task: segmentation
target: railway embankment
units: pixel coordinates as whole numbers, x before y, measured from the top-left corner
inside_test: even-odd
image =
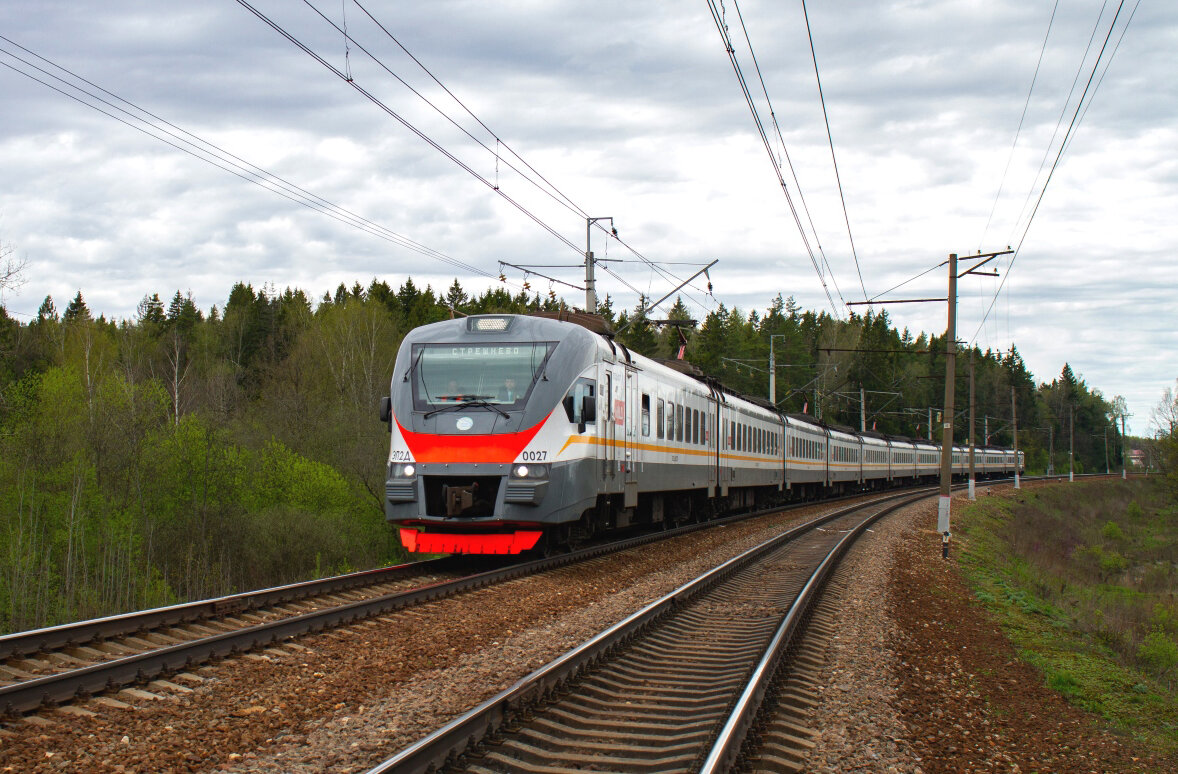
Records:
[[[1158,578],[1166,555],[1173,570],[1175,543],[1174,510],[1142,482],[1097,481],[996,488],[973,505],[956,499],[952,560],[942,561],[934,505],[920,506],[880,527],[880,551],[857,553],[852,571],[858,582],[847,589],[823,679],[822,703],[815,712],[825,726],[810,760],[812,771],[924,771],[1167,772],[1177,770],[1174,699],[1155,632],[1167,632],[1165,609],[1174,602],[1172,575],[1168,587]],[[1098,545],[1106,558],[1115,550],[1122,559],[1091,564]],[[1135,621],[1146,649],[1133,648]]]

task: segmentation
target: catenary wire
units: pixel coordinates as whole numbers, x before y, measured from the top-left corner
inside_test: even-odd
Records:
[[[1031,82],[1005,166],[982,236],[979,242],[979,252],[988,232],[1010,168],[1027,113],[1029,105],[1037,80],[1056,13],[1058,9],[1059,0],[1055,0],[1047,29]]]
[[[805,231],[784,179],[773,155],[772,149],[763,124],[737,58],[721,11],[717,8],[715,0],[708,0],[708,5],[715,24],[724,44],[739,85],[748,106],[759,135],[772,164],[773,168],[807,252],[829,302],[836,319],[842,319]],[[833,283],[834,277],[832,272],[831,277]]]
[[[738,5],[734,4],[762,90],[769,112],[771,123],[789,169],[810,228],[810,233],[814,238],[816,246],[828,273],[833,273],[818,234],[810,212],[809,207],[779,125],[751,40],[747,27],[744,22],[742,13]]]
[[[578,205],[509,146],[475,114],[414,55],[364,6],[356,2],[357,7],[379,28],[469,115],[495,139],[498,146],[502,146],[549,187],[542,186],[510,162],[504,162],[531,184],[566,208],[582,217],[587,217],[586,210]],[[379,66],[469,138],[488,152],[492,152],[490,148],[463,127],[431,101],[411,86],[374,54],[364,47],[307,0],[303,0],[305,4],[330,25],[343,34]],[[593,225],[608,237],[612,237],[666,280],[678,284],[682,282],[680,278],[640,253],[596,221]],[[493,185],[491,189],[501,193],[497,185]],[[316,57],[320,61],[330,68],[321,58]]]
[[[352,0],[359,9],[364,13],[427,75],[469,115],[513,156],[532,172],[541,180],[572,209],[583,217],[587,217],[587,212],[579,206],[526,160],[522,157],[496,133],[475,114],[447,87],[378,20],[373,15],[368,9],[357,0]]]
[[[16,67],[2,62],[7,67],[75,101],[185,153],[289,200],[384,240],[463,270],[489,278],[495,277],[491,273],[426,246],[335,204],[247,161],[154,114],[5,37],[0,35],[1,40],[17,48],[164,125],[156,125],[100,96],[64,79],[9,51],[0,51],[36,71],[126,116],[121,117]],[[156,131],[173,139],[167,140]]]
[[[345,39],[354,45],[388,74],[395,79],[459,131],[490,154],[495,154],[495,151],[456,121],[427,97],[407,82],[389,67],[384,62],[338,25],[315,6],[308,0],[303,0],[304,4],[317,14],[323,21],[334,28],[345,36]],[[583,215],[583,211],[578,207],[573,204],[561,193],[548,190],[542,185],[534,180],[523,171],[509,161],[504,158],[503,162],[507,167],[518,174],[526,181],[535,187],[558,204],[575,214]],[[474,117],[477,122],[486,129],[497,142],[504,147],[506,146],[498,136],[493,132],[480,120],[476,117]],[[368,11],[358,4],[356,5],[370,17],[383,31],[384,27],[369,14]],[[524,162],[528,169],[534,171],[531,166]],[[547,180],[540,176],[541,179],[551,187]],[[470,112],[463,104],[462,106],[469,114]],[[447,94],[453,97],[452,93],[447,90]],[[516,155],[513,150],[511,155]],[[418,66],[424,67],[418,62]],[[416,57],[413,61],[417,62]],[[457,97],[453,98],[457,101]],[[384,31],[388,34],[387,30]],[[396,42],[395,38],[392,39]]]
[[[90,103],[6,62],[0,64],[77,102],[182,152],[291,201],[376,237],[431,258],[447,263],[457,268],[491,278],[495,276],[483,270],[470,266],[437,251],[414,242],[378,226],[374,227],[358,223],[304,198],[300,198],[280,189],[267,185],[268,181],[253,177],[233,168],[224,160],[210,157],[153,133],[141,126]]]
[[[1045,147],[1043,156],[1038,169],[1007,239],[1007,244],[1013,243],[1013,236],[1017,231],[1039,185],[1039,179],[1043,172],[1050,157],[1050,152],[1060,129],[1076,87],[1082,75],[1084,66],[1096,38],[1101,20],[1107,7],[1108,0],[1104,0],[1099,14],[1095,22],[1083,55],[1079,63],[1068,94],[1063,104],[1050,140]]]
[[[948,261],[943,261],[900,283],[878,294],[871,299],[873,301],[877,300],[891,292],[900,288],[924,276],[937,269],[945,266]]]
[[[1092,91],[1092,95],[1085,104],[1076,124],[1077,130],[1083,122],[1089,109],[1105,78],[1118,51],[1130,24],[1135,16],[1136,11],[1142,0],[1137,0],[1126,21],[1116,42]],[[1066,141],[1069,147],[1074,140],[1076,132],[1072,132],[1072,137]]]
[[[989,305],[978,328],[971,339],[971,345],[976,339],[1011,273],[1024,241],[1042,202],[1048,186],[1068,144],[1087,96],[1124,4],[1124,0],[1120,0],[1115,14],[1093,66],[1085,87],[1076,106],[1072,119],[1061,143],[1059,149],[1022,234],[1008,265],[1007,272]]]
[[[374,95],[320,56],[272,19],[245,0],[237,0],[238,4],[249,11],[283,37],[351,87],[430,146],[496,194],[577,254],[581,254],[580,248],[519,202],[430,137]]]
[[[838,188],[852,254],[865,301],[868,299],[853,237],[842,184],[837,162],[830,125],[817,63],[815,49],[805,0],[802,0],[802,6],[813,64],[830,148],[833,166]]]

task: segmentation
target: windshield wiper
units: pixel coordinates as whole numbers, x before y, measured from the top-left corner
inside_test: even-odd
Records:
[[[410,374],[413,372],[425,351],[424,346],[418,350],[417,356],[413,358],[411,363],[403,375],[403,382],[408,382]]]
[[[510,418],[509,414],[497,405],[489,402],[485,399],[492,396],[476,396],[472,398],[455,404],[431,410],[424,415],[424,418],[428,418],[436,414],[460,409],[468,407],[480,407],[497,412],[505,418]]]

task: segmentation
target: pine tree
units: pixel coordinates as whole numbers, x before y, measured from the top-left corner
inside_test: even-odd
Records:
[[[66,322],[88,322],[93,320],[92,316],[83,298],[82,292],[79,290],[63,314],[63,320]]]

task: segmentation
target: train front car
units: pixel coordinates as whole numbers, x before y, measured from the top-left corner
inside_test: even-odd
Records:
[[[552,526],[575,522],[595,501],[597,492],[590,469],[595,459],[572,455],[586,453],[584,445],[567,446],[570,437],[596,420],[595,371],[599,338],[582,327],[547,319],[509,315],[472,316],[423,326],[406,335],[398,354],[389,397],[381,411],[392,433],[386,483],[386,517],[398,530],[403,545],[409,552],[495,554],[513,554],[533,549]]]

